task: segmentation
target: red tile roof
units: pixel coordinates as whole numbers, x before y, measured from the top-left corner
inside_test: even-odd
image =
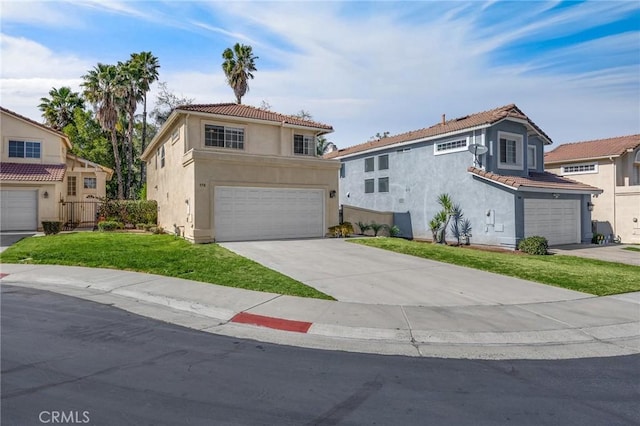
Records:
[[[66,169],[66,164],[41,164],[19,163],[14,163],[2,162],[0,165],[0,181],[23,181],[46,182],[62,181],[64,177]]]
[[[179,106],[175,109],[182,111],[190,111],[235,117],[254,119],[280,123],[284,123],[311,128],[333,131],[332,126],[314,121],[302,119],[294,116],[282,114],[246,105],[233,103],[225,103],[223,104],[199,104]]]
[[[536,189],[546,189],[562,191],[567,190],[592,193],[602,193],[601,189],[579,182],[547,172],[530,172],[529,177],[511,176],[500,175],[489,172],[473,167],[469,167],[468,172],[485,179],[511,187],[517,190]]]
[[[67,135],[64,133],[46,125],[38,122],[8,109],[0,106],[0,111],[13,116],[16,118],[23,120],[31,124],[39,127],[47,131],[54,133],[63,138],[68,147],[71,148],[71,144]]]
[[[367,142],[327,154],[325,158],[333,158],[396,144],[450,133],[487,125],[493,124],[507,118],[514,118],[526,121],[532,127],[541,135],[551,143],[551,139],[513,103],[499,108],[449,120],[444,123],[439,123],[430,127],[404,133]]]
[[[640,134],[595,140],[564,144],[545,154],[544,158],[545,164],[552,163],[579,160],[593,159],[621,155],[630,149],[632,150],[640,146]]]

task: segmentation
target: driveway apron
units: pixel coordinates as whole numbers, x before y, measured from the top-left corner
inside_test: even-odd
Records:
[[[468,268],[448,264],[350,243],[342,239],[309,239],[296,240],[236,242],[220,243],[223,247],[306,284],[332,296],[339,301],[360,303],[417,306],[460,306],[517,304],[547,302],[588,298],[593,296],[583,293]]]

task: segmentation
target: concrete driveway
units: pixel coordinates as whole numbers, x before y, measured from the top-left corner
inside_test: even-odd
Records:
[[[239,242],[220,243],[223,247],[291,277],[334,297],[339,301],[372,304],[421,306],[457,306],[522,304],[579,299],[593,297],[587,294],[458,266],[443,263],[350,243],[340,239],[298,240]]]
[[[0,233],[0,253],[6,249],[20,240],[35,235],[35,232],[23,231],[4,231]]]
[[[630,247],[640,248],[640,246],[635,246],[620,244],[603,245],[585,244],[575,244],[573,245],[556,246],[548,250],[552,253],[560,255],[568,255],[621,263],[625,263],[631,265],[640,266],[640,252],[624,249]]]

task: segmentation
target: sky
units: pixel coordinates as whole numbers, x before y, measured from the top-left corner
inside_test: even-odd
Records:
[[[150,51],[160,60],[159,78],[174,94],[202,103],[235,102],[233,91],[227,84],[221,67],[223,50],[238,42],[253,46],[257,70],[242,103],[259,107],[265,101],[273,111],[291,115],[305,109],[316,121],[334,126],[328,138],[340,148],[362,143],[378,133],[396,134],[431,126],[445,117],[454,118],[514,103],[539,126],[558,144],[640,133],[640,2],[636,1],[408,1],[404,2],[378,1],[134,1],[84,0],[35,2],[19,0],[0,0],[0,105],[38,121],[43,121],[38,105],[53,87],[69,86],[80,93],[83,75],[100,63],[112,64],[129,59],[131,53]],[[155,83],[149,96],[151,107],[158,90]]]

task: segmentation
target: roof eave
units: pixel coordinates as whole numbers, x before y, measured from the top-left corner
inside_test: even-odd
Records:
[[[500,182],[478,174],[468,171],[471,175],[479,178],[483,180],[503,187],[516,192],[527,192],[550,193],[573,194],[600,194],[604,191],[595,187],[593,190],[585,189],[550,188],[545,188],[529,186],[522,184],[515,186]]]

